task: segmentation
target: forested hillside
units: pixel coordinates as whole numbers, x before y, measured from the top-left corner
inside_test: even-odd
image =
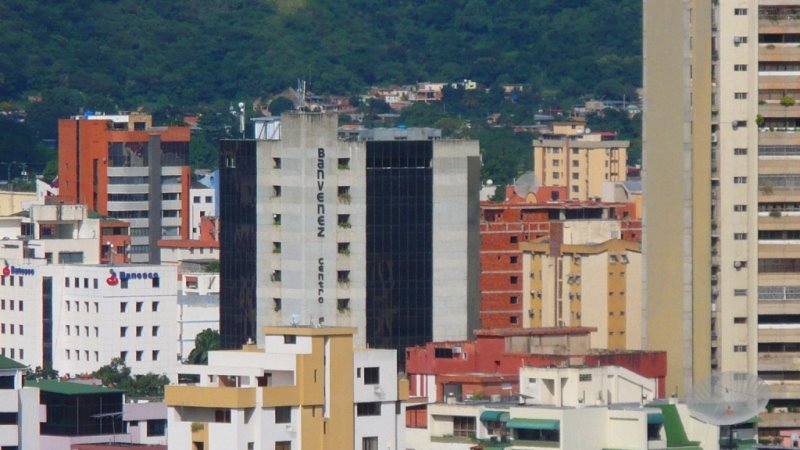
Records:
[[[616,98],[640,84],[640,0],[357,0],[337,1],[315,0],[191,0],[179,3],[150,0],[6,0],[0,3],[0,100],[14,100],[35,93],[67,96],[61,99],[99,108],[117,106],[127,109],[141,104],[156,109],[197,105],[221,100],[268,95],[294,84],[296,78],[306,78],[316,92],[354,94],[370,84],[468,78],[490,85],[496,82],[529,82],[547,91],[552,99],[591,93]]]
[[[268,98],[304,78],[315,93],[352,95],[363,92],[370,85],[424,81],[454,81],[467,78],[491,87],[501,83],[525,83],[532,86],[533,109],[569,105],[584,95],[614,99],[632,95],[641,78],[641,0],[254,0],[191,0],[176,2],[149,0],[4,0],[0,7],[0,109],[26,109],[28,114],[27,124],[39,139],[56,138],[56,119],[84,109],[110,111],[144,108],[162,122],[179,119],[183,113],[225,111],[231,102]]]

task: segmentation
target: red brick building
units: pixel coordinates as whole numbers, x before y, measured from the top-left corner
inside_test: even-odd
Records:
[[[619,220],[621,239],[641,242],[641,219],[634,219],[636,206],[632,203],[577,202],[556,200],[544,202],[530,203],[525,201],[546,198],[566,198],[565,188],[543,187],[527,199],[513,195],[513,188],[509,189],[508,202],[480,202],[480,233],[481,239],[480,252],[481,274],[480,282],[481,298],[480,311],[481,327],[485,329],[522,327],[522,253],[518,244],[550,236],[551,223],[572,220]]]

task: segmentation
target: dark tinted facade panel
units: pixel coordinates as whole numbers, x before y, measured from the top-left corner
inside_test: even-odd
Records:
[[[256,243],[256,141],[222,141],[220,148],[220,245],[220,325],[221,345],[222,349],[239,349],[249,338],[256,339],[257,335],[256,324],[257,320],[256,299]]]
[[[431,163],[433,152],[432,141],[375,141],[367,143],[366,185],[367,189],[367,263],[366,307],[367,341],[372,348],[393,348],[398,350],[398,358],[402,361],[407,346],[421,344],[432,340],[432,215],[433,174]]]

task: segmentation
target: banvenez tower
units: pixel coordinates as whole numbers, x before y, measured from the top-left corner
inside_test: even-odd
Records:
[[[256,131],[269,127],[267,139],[222,141],[220,154],[221,224],[221,287],[220,328],[223,348],[238,348],[248,340],[261,338],[260,327],[271,325],[355,326],[354,345],[397,349],[399,359],[404,359],[405,347],[430,341],[465,339],[478,324],[479,266],[478,194],[480,185],[480,155],[477,141],[440,139],[439,129],[381,129],[340,132],[337,114],[294,112],[256,124]]]

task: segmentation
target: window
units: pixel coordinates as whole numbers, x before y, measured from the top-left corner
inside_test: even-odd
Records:
[[[746,240],[747,238],[747,233],[734,233],[734,240]]]
[[[159,350],[153,350],[152,349],[151,354],[152,361],[158,361],[159,355]]]
[[[151,333],[153,337],[157,337],[159,333],[159,326],[152,326],[151,331]]]
[[[281,167],[281,162],[282,164],[281,158],[273,158],[273,168],[278,169],[282,168]]]
[[[155,277],[151,279],[151,287],[156,288],[160,287],[160,278],[156,277]],[[201,252],[202,254],[202,250],[201,248]]]
[[[121,302],[120,305],[120,311],[121,313],[125,313],[127,309],[127,302]]]
[[[555,179],[559,179],[560,177],[560,173],[558,172],[552,172],[552,178]]]
[[[194,196],[193,199],[193,203],[198,204],[201,202],[201,197],[199,196]]]
[[[236,168],[236,160],[235,156],[231,155],[226,155],[225,158],[225,167],[228,168]]]
[[[275,450],[291,450],[291,441],[276,441],[275,444]]]
[[[734,205],[734,211],[737,212],[743,212],[747,211],[747,205],[745,204],[736,204],[738,205]]]
[[[582,382],[588,382],[592,380],[592,375],[590,374],[579,374],[579,381]]]
[[[66,276],[64,280],[65,282],[65,287],[69,288],[70,286],[70,279],[67,277]],[[5,277],[3,277],[3,280],[5,280]]]
[[[362,450],[378,450],[378,437],[372,436],[374,437],[363,437],[362,440]]]
[[[747,318],[745,317],[735,317],[734,319],[734,323],[737,324],[746,324],[747,322]]]
[[[126,337],[127,335],[127,327],[120,327],[120,337]]]
[[[159,302],[157,301],[153,301],[151,305],[151,310],[154,312],[158,312],[159,310]]]
[[[221,423],[230,423],[231,421],[231,412],[228,408],[228,410],[215,410],[214,417],[214,422]]]
[[[747,99],[747,93],[745,92],[737,92],[735,93],[734,94],[734,98],[737,99]]]
[[[338,158],[338,169],[341,170],[348,170],[350,167],[350,159],[348,158]]]
[[[280,197],[281,195],[281,186],[274,185],[273,188],[273,197]]]
[[[127,356],[128,352],[126,351],[121,351],[119,356],[122,361],[125,362],[127,361]]]
[[[516,276],[511,276],[510,279],[510,284],[518,284],[518,277]]]
[[[517,324],[518,320],[519,319],[515,316],[510,316],[509,319],[510,323],[513,324]]]
[[[734,148],[734,155],[747,155],[747,148]]]
[[[747,294],[747,289],[734,289],[734,296],[746,296]]]
[[[740,16],[747,15],[747,8],[736,8],[734,9],[734,13],[736,16]]]
[[[284,344],[296,344],[296,335],[284,335]]]
[[[282,302],[281,298],[273,298],[274,306],[274,308],[273,306],[274,311],[278,312],[281,310],[282,306]]]
[[[517,304],[518,302],[518,296],[511,296],[510,299],[510,304]]]
[[[142,361],[143,359],[143,351],[139,350],[140,351],[136,351],[136,361]]]
[[[453,416],[453,435],[461,437],[471,437],[475,435],[476,431],[476,424],[475,417],[459,416]]]
[[[518,237],[516,236],[511,236],[509,241],[511,242],[509,243],[515,244],[513,243],[518,243]]]
[[[135,306],[136,312],[142,312],[143,306],[143,302],[139,301],[141,302],[136,302]]]
[[[364,403],[358,403],[356,408],[357,412],[357,416],[379,416],[381,412],[381,404],[378,402],[366,402]]]
[[[156,419],[154,420],[147,420],[147,436],[166,436],[167,419]]]
[[[735,64],[734,67],[734,71],[746,71],[747,69],[747,65],[745,64]]]
[[[743,44],[748,42],[748,37],[746,36],[735,36],[734,39],[734,44],[736,45]]]
[[[136,337],[142,337],[143,333],[143,326],[137,326],[136,329]]]
[[[747,177],[745,176],[737,176],[739,177],[734,177],[734,184],[746,184],[747,181]]]
[[[747,350],[747,346],[745,345],[734,345],[733,347],[733,351],[736,352],[746,352]]]
[[[364,367],[364,385],[374,385],[379,384],[380,380],[380,374],[379,367]]]
[[[453,349],[451,348],[438,347],[434,349],[434,357],[437,358],[452,358],[454,355]]]
[[[518,256],[511,256],[509,259],[511,264],[517,264],[518,262]]]
[[[350,299],[348,298],[340,298],[338,299],[337,300],[337,309],[341,311],[349,310],[350,306],[349,307]]]
[[[337,246],[337,250],[339,254],[348,255],[350,254],[350,243],[338,243]]]
[[[291,406],[284,406],[282,407],[275,407],[275,424],[286,424],[291,423]]]

